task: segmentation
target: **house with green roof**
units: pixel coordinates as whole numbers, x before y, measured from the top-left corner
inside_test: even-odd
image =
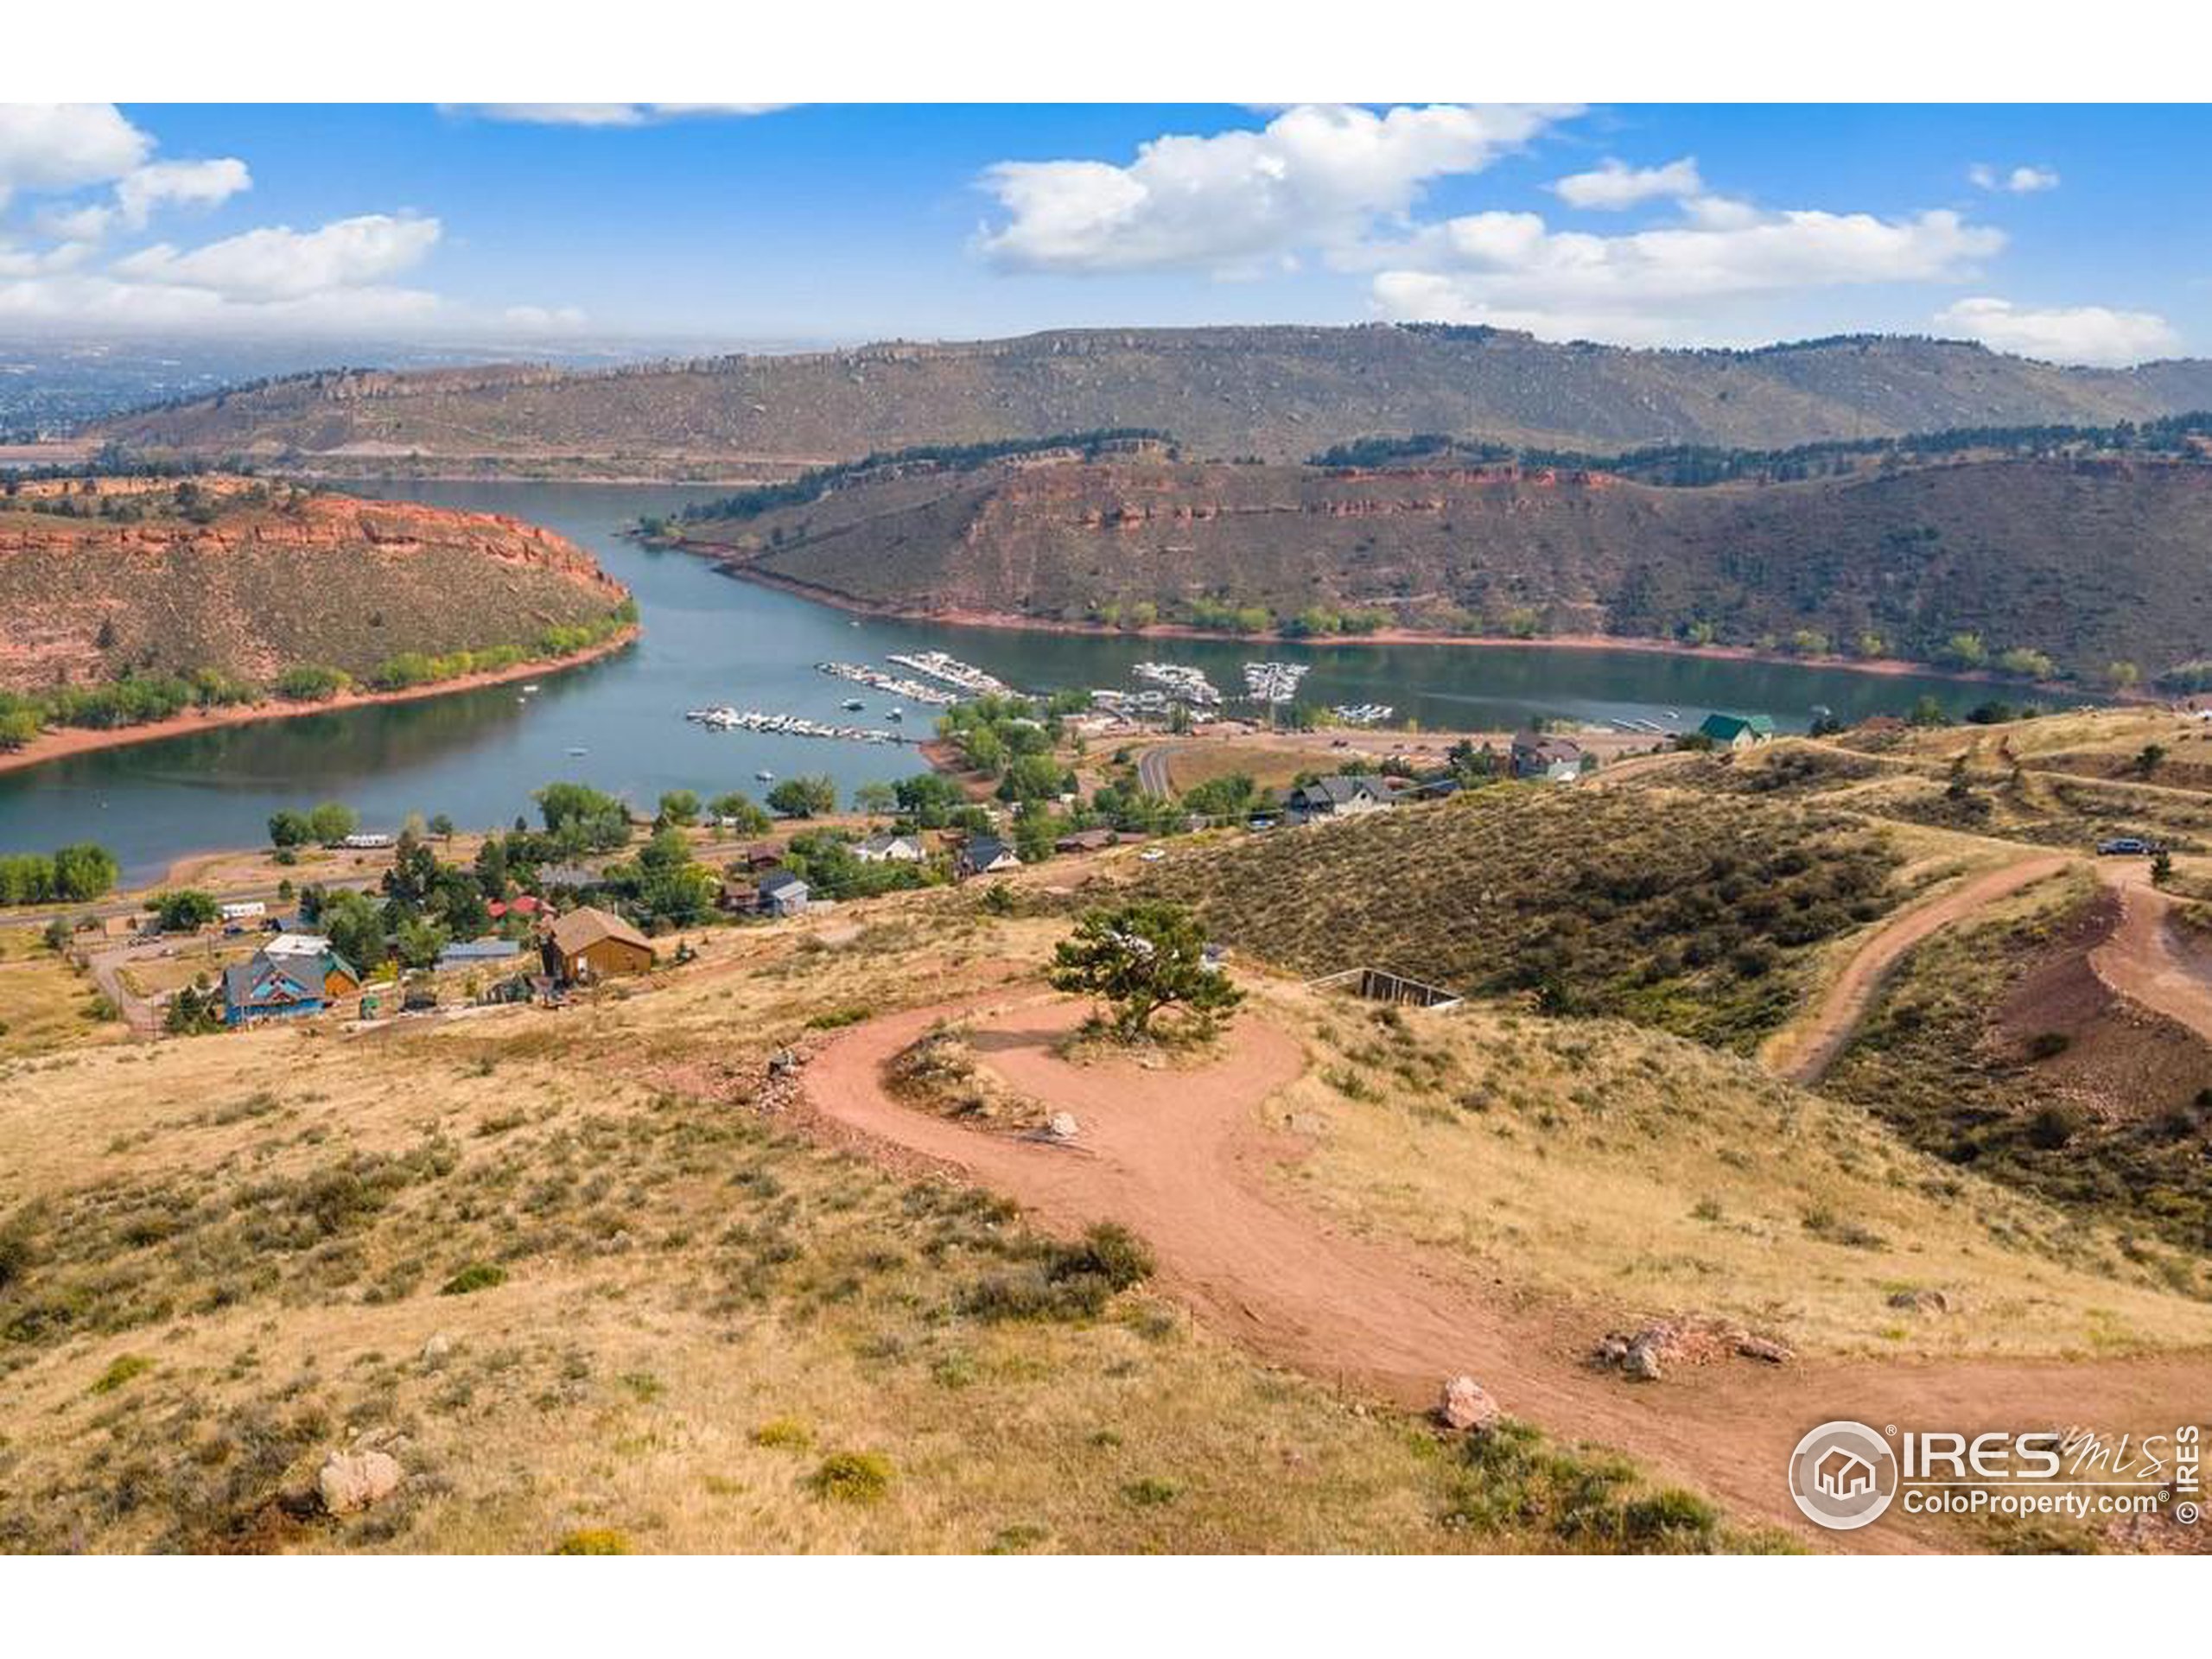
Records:
[[[1711,740],[1716,747],[1735,750],[1746,748],[1770,741],[1776,734],[1772,717],[1763,714],[1741,715],[1717,712],[1708,715],[1698,729],[1700,734]]]

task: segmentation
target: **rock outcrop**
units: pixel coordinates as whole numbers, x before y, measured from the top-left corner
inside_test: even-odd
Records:
[[[0,612],[9,621],[0,648],[0,691],[96,684],[126,671],[186,673],[200,668],[265,684],[285,667],[314,664],[365,678],[389,659],[410,652],[433,658],[501,645],[533,649],[546,631],[601,623],[628,594],[583,550],[553,531],[507,517],[302,492],[249,480],[213,477],[193,480],[183,499],[175,480],[81,480],[60,496],[27,483],[0,502]]]

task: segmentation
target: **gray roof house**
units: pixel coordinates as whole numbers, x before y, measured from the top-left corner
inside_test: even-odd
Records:
[[[1357,816],[1393,805],[1398,791],[1382,778],[1338,774],[1321,778],[1293,791],[1288,800],[1293,811],[1311,818]]]
[[[1513,775],[1517,779],[1572,782],[1582,774],[1585,753],[1581,746],[1570,739],[1529,731],[1516,734],[1511,742],[1510,764]]]
[[[958,858],[959,871],[963,876],[995,873],[1020,867],[1022,861],[1012,847],[996,836],[976,836],[962,847]]]
[[[810,887],[803,879],[788,870],[777,870],[762,877],[757,885],[758,904],[762,912],[779,917],[795,915],[806,910]]]

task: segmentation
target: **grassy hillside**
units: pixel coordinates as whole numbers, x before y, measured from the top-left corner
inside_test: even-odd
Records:
[[[1878,835],[1847,820],[1789,809],[1669,794],[1658,807],[1649,794],[1503,785],[1450,801],[1228,844],[1208,857],[1171,861],[1149,880],[1165,893],[1195,904],[1217,938],[1310,976],[1373,966],[1471,995],[1526,994],[1533,1007],[1556,1013],[1620,1014],[1717,1045],[1745,1048],[1788,1014],[1800,990],[1800,970],[1812,946],[1877,918],[1900,897],[1889,880],[1897,860]]]
[[[814,1047],[846,1010],[951,993],[1049,950],[1039,924],[982,922],[944,893],[868,906],[859,926],[718,931],[690,968],[557,1014],[535,1010],[358,1035],[277,1030],[51,1057],[0,1073],[0,1549],[308,1550],[970,1551],[1701,1549],[1745,1543],[1701,1502],[1656,1491],[1620,1459],[1514,1433],[1471,1450],[1411,1421],[1247,1360],[1142,1287],[1046,1311],[1001,1289],[1055,1270],[1068,1246],[1027,1230],[1000,1200],[940,1179],[906,1179],[791,1131],[789,1098],[762,1089],[771,1052]],[[385,1446],[406,1472],[392,1501],[343,1522],[289,1512],[283,1494],[327,1448]]]
[[[527,471],[584,460],[669,471],[795,467],[924,442],[965,442],[1114,427],[1163,428],[1201,455],[1289,459],[1375,434],[1424,433],[1599,450],[1667,443],[1774,446],[1965,426],[2138,420],[2212,406],[2212,365],[2183,360],[2117,372],[2058,368],[1958,342],[1859,336],[1740,352],[1652,351],[1544,343],[1508,330],[1379,326],[1062,331],[1007,340],[947,344],[886,343],[835,353],[724,358],[590,373],[529,367],[395,373],[337,372],[292,378],[100,424],[96,433],[143,451],[317,458],[322,464],[405,465],[410,457],[465,458]]]
[[[2092,677],[2124,660],[2152,676],[2204,655],[2212,639],[2212,591],[2202,580],[2203,550],[2212,543],[2212,466],[2200,461],[1972,460],[1777,485],[1662,489],[1599,474],[1494,466],[1374,471],[1170,462],[1161,459],[993,464],[940,473],[896,469],[744,520],[682,525],[691,543],[751,572],[869,606],[912,612],[988,612],[1056,620],[1204,620],[1238,607],[1294,626],[1314,611],[1421,629],[1608,633],[1940,659],[1961,633],[1975,637],[1987,662],[2021,647]]]
[[[188,480],[85,480],[52,486],[25,483],[0,500],[0,609],[10,620],[0,652],[0,690],[38,695],[135,677],[207,674],[230,686],[272,689],[289,668],[315,664],[367,683],[414,671],[420,659],[514,648],[525,655],[562,654],[582,635],[603,632],[628,597],[583,551],[553,533],[507,518],[414,505],[378,504],[219,477]]]

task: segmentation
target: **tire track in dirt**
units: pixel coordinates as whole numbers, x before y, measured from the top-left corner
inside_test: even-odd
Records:
[[[1445,1376],[1470,1371],[1511,1412],[1554,1433],[1606,1444],[1725,1504],[1737,1518],[1780,1525],[1816,1547],[1880,1552],[1944,1548],[1957,1539],[1898,1510],[1864,1532],[1829,1535],[1808,1527],[1787,1494],[1783,1474],[1789,1451],[1805,1429],[1832,1418],[1971,1428],[2083,1422],[2140,1430],[2196,1420],[2207,1400],[2205,1354],[2093,1361],[1802,1362],[1777,1370],[1745,1361],[1686,1370],[1657,1384],[1631,1385],[1583,1363],[1599,1318],[1527,1304],[1502,1280],[1411,1246],[1353,1236],[1282,1192],[1273,1172],[1304,1152],[1303,1143],[1263,1127],[1264,1103],[1307,1065],[1297,1040],[1248,1014],[1231,1025],[1217,1058],[1200,1068],[1152,1071],[1122,1061],[1071,1066],[1053,1048],[1084,1012],[1077,1003],[1012,989],[988,998],[895,1014],[855,1028],[822,1050],[806,1069],[806,1097],[821,1119],[905,1161],[925,1160],[1007,1194],[1057,1231],[1118,1220],[1147,1239],[1160,1261],[1159,1287],[1260,1357],[1417,1409],[1432,1405]],[[1073,1147],[975,1130],[898,1102],[882,1086],[884,1063],[946,1014],[972,1014],[976,1052],[1013,1086],[1077,1117],[1082,1130]]]

